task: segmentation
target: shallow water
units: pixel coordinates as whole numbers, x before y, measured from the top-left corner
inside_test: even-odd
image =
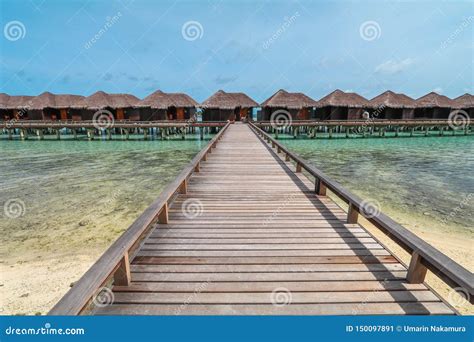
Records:
[[[145,141],[139,139],[127,141],[95,141],[54,140],[0,141],[0,210],[0,232],[2,236],[1,259],[23,261],[38,257],[56,256],[72,252],[87,253],[87,249],[102,248],[110,243],[133,222],[136,218],[209,140],[209,136],[202,142],[195,136],[188,136],[187,140]]]
[[[416,223],[424,225],[431,225],[453,230],[474,231],[473,215],[474,211],[474,136],[421,137],[329,139],[315,139],[280,137],[280,141],[311,162],[334,179],[361,197],[379,204],[382,211],[392,214],[403,224]]]

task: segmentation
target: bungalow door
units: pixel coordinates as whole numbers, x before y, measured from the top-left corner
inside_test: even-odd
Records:
[[[185,108],[177,108],[176,113],[177,120],[185,120],[184,109]]]

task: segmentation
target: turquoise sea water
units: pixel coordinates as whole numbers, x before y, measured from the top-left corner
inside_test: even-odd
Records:
[[[186,139],[143,141],[141,136],[129,141],[93,141],[82,140],[78,141],[64,139],[59,141],[46,139],[42,141],[32,139],[25,141],[0,139],[0,233],[2,237],[1,258],[25,258],[26,254],[49,255],[58,255],[72,251],[87,252],[88,248],[102,248],[111,242],[132,223],[135,218],[156,198],[161,191],[208,141],[210,136],[203,141],[189,135]]]
[[[96,247],[100,249],[109,244],[150,204],[163,189],[207,142],[189,136],[188,140],[144,141],[137,136],[128,141],[46,140],[10,141],[0,138],[0,210],[0,232],[2,239],[0,257],[24,259],[28,252],[38,255],[58,255],[72,250],[87,253],[88,249]],[[421,226],[456,231],[473,231],[474,194],[474,136],[438,137],[348,139],[296,139],[280,137],[282,142],[361,197],[377,201],[382,210],[406,226],[414,222]],[[6,215],[5,206],[11,200],[20,210],[20,217],[12,218]]]
[[[289,137],[280,137],[280,141],[305,158],[346,187],[363,198],[378,201],[382,211],[396,215],[400,223],[407,223],[414,219],[443,226],[445,228],[474,230],[474,136],[466,136],[377,138],[357,139],[320,139],[312,140],[304,138],[293,139]]]

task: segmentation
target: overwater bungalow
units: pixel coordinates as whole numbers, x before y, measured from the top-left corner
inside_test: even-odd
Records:
[[[316,118],[322,120],[354,120],[361,119],[363,113],[369,106],[367,99],[355,93],[342,91],[338,89],[336,90],[317,101]]]
[[[84,97],[79,95],[57,94],[53,94],[49,92],[45,92],[31,99],[28,111],[29,118],[33,120],[49,120],[54,121],[59,120],[63,121],[80,119],[78,112],[82,108],[81,101],[83,101]]]
[[[400,93],[396,93],[388,90],[370,100],[369,102],[369,106],[371,109],[371,117],[375,119],[386,119],[390,120],[399,119],[413,119],[416,106],[416,103],[414,99],[406,95]]]
[[[28,110],[30,107],[33,96],[11,96],[7,94],[2,93],[0,96],[0,119],[7,120],[24,120],[29,119],[29,115]]]
[[[83,120],[92,120],[94,113],[100,110],[106,110],[112,113],[115,120],[133,120],[137,121],[140,120],[140,114],[139,109],[136,108],[140,100],[133,95],[127,94],[110,94],[102,91],[99,91],[85,98],[79,104],[82,108],[80,115]]]
[[[474,95],[472,95],[467,93],[463,95],[456,98],[452,100],[454,104],[452,109],[462,110],[466,112],[469,116],[470,118],[474,118]]]
[[[302,93],[291,93],[284,90],[280,89],[265,101],[261,103],[262,110],[261,115],[261,120],[266,121],[270,120],[273,113],[279,110],[285,110],[289,112],[293,120],[311,120],[314,116],[314,107],[318,104],[315,100]]]
[[[225,121],[229,120],[234,121],[239,121],[243,119],[251,119],[252,111],[253,107],[258,107],[258,103],[245,94],[243,93],[228,93],[222,90],[219,90],[201,104],[202,110],[203,108],[202,117],[203,121]]]
[[[165,93],[159,90],[158,90],[145,98],[136,105],[140,112],[140,120],[145,121],[168,120],[188,120],[195,115],[196,108],[199,104],[192,98],[186,94],[182,93]]]
[[[436,119],[448,119],[451,109],[454,105],[453,100],[443,95],[438,94],[435,92],[430,92],[430,93],[416,100],[415,118]]]

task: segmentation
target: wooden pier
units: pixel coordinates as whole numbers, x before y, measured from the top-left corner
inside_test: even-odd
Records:
[[[263,121],[255,122],[255,125],[268,133],[274,133],[276,138],[284,134],[291,135],[295,138],[303,134],[310,139],[321,138],[332,138],[336,136],[340,138],[386,137],[390,132],[393,137],[405,136],[407,137],[420,136],[438,136],[467,135],[471,133],[470,121],[462,126],[458,126],[450,120],[446,119],[417,119],[371,120],[283,120],[280,127],[278,122]]]
[[[103,255],[56,305],[48,314],[55,315],[93,314],[98,315],[352,315],[379,314],[456,314],[455,310],[423,282],[428,269],[454,288],[462,288],[474,298],[472,274],[382,213],[372,216],[365,213],[363,200],[348,191],[254,125],[238,123],[226,125],[159,196],[155,201]],[[358,215],[363,215],[413,256],[408,268],[357,222]],[[349,204],[348,213],[327,196],[329,190]],[[96,300],[105,292],[107,301]]]

